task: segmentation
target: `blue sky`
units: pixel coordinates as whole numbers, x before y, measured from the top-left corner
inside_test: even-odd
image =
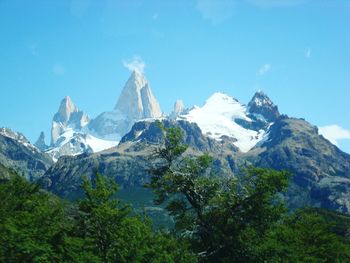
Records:
[[[57,110],[61,99],[67,95],[71,96],[76,105],[93,117],[102,112],[113,108],[124,84],[130,73],[124,64],[138,57],[145,65],[145,73],[164,112],[170,112],[176,99],[182,99],[186,106],[201,105],[214,91],[224,91],[246,104],[259,88],[266,92],[279,107],[281,112],[296,117],[302,117],[317,126],[337,125],[344,128],[338,135],[338,129],[330,129],[336,137],[341,148],[350,151],[350,0],[164,0],[46,0],[36,1],[0,0],[0,86],[1,90],[0,125],[22,132],[32,141],[36,140],[41,130],[45,131],[48,143],[52,116]]]

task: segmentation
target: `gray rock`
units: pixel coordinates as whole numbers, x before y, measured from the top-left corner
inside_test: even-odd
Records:
[[[44,150],[48,149],[48,147],[45,142],[45,136],[44,132],[41,132],[38,139],[37,140],[34,145],[35,146],[42,151],[46,151]]]

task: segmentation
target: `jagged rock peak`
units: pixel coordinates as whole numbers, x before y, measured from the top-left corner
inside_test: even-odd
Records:
[[[158,102],[154,96],[149,85],[147,80],[144,75],[138,72],[134,71],[126,83],[123,89],[116,105],[114,109],[119,111],[123,114],[130,120],[138,120],[148,118],[158,118],[162,116],[162,113]]]
[[[263,116],[268,122],[274,122],[280,115],[278,108],[265,93],[261,91],[257,91],[251,100],[248,105],[248,109],[249,113]]]
[[[42,151],[45,151],[48,147],[45,142],[45,136],[44,132],[41,132],[38,139],[37,140],[34,145],[35,146]]]
[[[79,130],[90,122],[89,116],[82,111],[78,110],[78,109],[74,104],[72,100],[68,95],[61,102],[58,112],[54,115],[52,124],[51,133],[51,146],[55,144],[59,136],[63,134],[67,129],[67,128],[71,128],[75,130]]]
[[[75,106],[72,100],[69,96],[66,96],[61,102],[58,112],[55,115],[53,120],[57,122],[65,123],[68,122],[69,119],[71,114],[78,111],[77,107]]]

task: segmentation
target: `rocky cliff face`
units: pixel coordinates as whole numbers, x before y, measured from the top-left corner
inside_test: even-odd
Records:
[[[36,180],[42,176],[46,171],[53,163],[50,157],[31,144],[21,133],[14,132],[9,129],[5,128],[0,128],[0,164],[13,169],[25,177],[29,180]]]
[[[68,129],[72,129],[79,130],[86,126],[90,120],[89,116],[82,111],[78,110],[69,96],[66,96],[61,102],[58,112],[54,115],[52,123],[51,134],[51,146],[54,146],[61,135],[65,133]]]
[[[44,132],[41,132],[38,139],[37,140],[34,145],[34,146],[38,148],[39,150],[44,151],[48,149],[48,147],[45,142],[45,136]]]
[[[136,121],[143,119],[154,118],[158,118],[162,116],[162,113],[158,102],[154,96],[149,85],[149,84],[144,75],[134,71],[126,83],[121,93],[117,103],[113,111],[105,112],[100,115],[90,123],[89,128],[97,137],[110,139],[111,138],[118,140],[128,132]]]
[[[266,94],[261,91],[257,91],[251,100],[248,104],[248,112],[255,116],[258,119],[266,120],[268,122],[273,122],[277,120],[280,115],[278,108],[270,99]]]
[[[281,116],[271,127],[269,133],[269,139],[264,142],[261,146],[248,153],[245,158],[258,166],[290,171],[292,174],[292,183],[288,197],[290,207],[297,207],[303,205],[319,206],[335,210],[339,210],[346,213],[350,213],[350,155],[341,151],[335,146],[318,134],[317,127],[311,125],[302,119],[289,118],[285,116]]]
[[[134,71],[125,85],[123,89],[116,105],[115,110],[119,111],[127,117],[127,119],[135,121],[142,119],[151,118],[158,118],[162,116],[162,113],[158,102],[154,96],[150,88],[149,84],[144,75]]]

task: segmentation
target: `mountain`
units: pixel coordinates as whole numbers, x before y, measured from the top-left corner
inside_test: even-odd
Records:
[[[88,125],[91,121],[90,117],[85,113],[77,108],[70,97],[66,96],[61,102],[58,111],[53,117],[51,133],[51,145],[43,149],[43,135],[40,136],[36,144],[43,150],[50,155],[55,162],[62,156],[69,155],[78,155],[84,153],[91,153],[101,151],[108,148],[113,147],[118,144],[118,141],[114,141],[99,139],[92,135],[88,128]]]
[[[135,121],[137,120],[151,118],[158,118],[162,116],[162,113],[158,102],[154,96],[149,85],[149,84],[144,75],[134,70],[133,72],[122,91],[122,92],[115,107],[115,110],[119,111],[125,115],[127,119]]]
[[[273,122],[277,120],[280,115],[278,108],[270,99],[266,94],[261,91],[257,91],[259,92],[256,92],[251,100],[248,104],[248,112],[252,114],[254,116],[259,119],[259,118],[264,120],[268,122]]]
[[[236,142],[232,143],[239,148],[243,152],[247,152],[260,142],[266,138],[266,130],[270,123],[264,119],[266,123],[264,130],[261,125],[258,125],[259,120],[250,117],[250,113],[245,106],[235,99],[223,93],[215,93],[208,99],[202,107],[196,106],[185,115],[181,115],[177,118],[193,123],[197,123],[203,133],[216,140],[221,140],[221,136],[227,136],[231,138]]]
[[[290,207],[295,207],[300,206],[298,203],[306,204],[312,206],[319,206],[347,213],[350,213],[350,155],[343,152],[319,134],[317,127],[302,119],[289,118],[281,115],[271,127],[269,131],[269,138],[261,146],[246,154],[244,158],[251,161],[255,166],[273,168],[279,170],[287,170],[291,172],[293,185],[289,190],[288,198]]]
[[[165,126],[176,126],[180,127],[184,136],[184,142],[190,146],[187,154],[198,154],[207,152],[214,157],[213,169],[224,176],[236,176],[242,167],[252,164],[258,166],[290,171],[292,175],[291,182],[288,192],[284,196],[291,209],[308,205],[312,206],[329,208],[350,214],[350,159],[350,155],[343,152],[319,134],[317,128],[306,121],[302,119],[291,118],[280,114],[276,105],[263,92],[257,92],[247,106],[226,94],[216,93],[209,98],[202,107],[194,107],[183,114],[179,114],[176,120],[166,119],[161,120]],[[130,188],[141,187],[148,179],[147,170],[150,164],[150,157],[153,153],[155,148],[162,140],[162,134],[157,124],[153,119],[136,122],[131,129],[121,140],[117,147],[98,153],[62,158],[48,170],[42,180],[47,189],[63,196],[71,196],[78,191],[82,175],[91,176],[97,170],[104,174],[115,178],[118,183],[124,188]]]
[[[135,71],[130,76],[123,89],[115,107],[112,111],[107,111],[100,114],[95,119],[91,119],[87,114],[77,108],[69,96],[65,97],[61,102],[58,111],[53,117],[51,133],[51,143],[50,147],[44,147],[42,135],[37,142],[38,147],[46,152],[56,161],[62,156],[73,156],[85,153],[92,153],[101,151],[116,146],[120,140],[131,128],[134,123],[142,119],[153,119],[163,117],[159,104],[153,94],[149,84],[144,75]]]
[[[55,145],[59,139],[60,136],[66,132],[69,128],[71,129],[80,130],[87,125],[90,121],[89,116],[82,111],[78,110],[69,96],[66,96],[61,102],[58,112],[54,115],[52,123],[51,134],[51,145]]]
[[[41,177],[46,171],[53,163],[49,155],[42,152],[28,141],[24,135],[20,133],[14,132],[7,128],[0,128],[0,164],[13,169],[24,176],[29,180],[35,180]]]
[[[134,71],[126,83],[120,95],[116,105],[113,111],[105,112],[101,114],[89,124],[89,128],[95,136],[105,139],[113,139],[118,140],[129,131],[135,122],[142,119],[155,118],[160,118],[162,114],[159,104],[152,92],[149,84],[145,76],[138,72]]]
[[[117,147],[106,150],[102,152],[91,154],[85,154],[77,156],[65,156],[60,158],[55,165],[51,167],[41,181],[44,186],[50,191],[62,196],[67,197],[76,196],[79,191],[82,175],[89,177],[93,176],[96,171],[114,178],[122,188],[138,188],[143,186],[148,180],[148,175],[146,171],[149,167],[149,160],[159,142],[162,140],[162,133],[156,122],[150,120],[136,122],[129,133],[124,136]],[[178,121],[162,120],[163,124],[167,127],[176,125],[180,127],[184,135],[184,143],[190,145],[191,153],[209,152],[218,154],[222,151],[238,152],[238,150],[234,145],[227,143],[223,149],[222,143],[203,135],[197,124],[184,121]],[[226,166],[219,168],[227,174],[230,170],[228,162],[226,160]]]

